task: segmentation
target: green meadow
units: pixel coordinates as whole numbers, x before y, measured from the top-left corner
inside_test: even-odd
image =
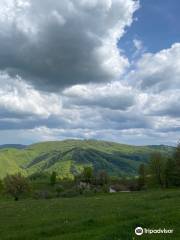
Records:
[[[99,194],[89,197],[85,196],[70,198],[60,198],[44,200],[25,199],[16,202],[11,199],[0,198],[0,240],[42,240],[46,239],[57,240],[119,240],[148,239],[167,239],[171,240],[180,239],[180,230],[179,226],[180,214],[180,190],[156,190],[158,189],[145,192],[125,192],[109,194]],[[174,229],[174,234],[146,234],[140,237],[134,235],[134,229],[138,226],[145,228],[156,229],[161,228]]]

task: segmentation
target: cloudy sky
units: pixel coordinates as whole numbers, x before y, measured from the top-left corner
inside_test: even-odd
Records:
[[[143,0],[138,1],[130,0],[68,0],[64,1],[54,0],[0,0],[0,144],[11,143],[18,143],[29,144],[33,142],[71,138],[100,139],[138,145],[151,144],[164,144],[175,145],[180,135],[180,17],[180,0],[153,0],[149,1]]]

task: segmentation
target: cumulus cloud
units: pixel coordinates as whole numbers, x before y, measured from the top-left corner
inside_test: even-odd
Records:
[[[18,116],[22,117],[23,116],[32,116],[32,115],[41,117],[46,118],[52,114],[56,115],[60,113],[61,109],[61,102],[58,96],[54,94],[47,94],[41,93],[37,91],[27,84],[19,77],[12,78],[7,74],[3,72],[0,72],[0,85],[3,86],[0,90],[0,117],[8,117],[10,114],[11,118],[14,114],[14,117]]]
[[[158,92],[171,88],[171,89],[175,89],[180,88],[180,43],[176,43],[171,46],[171,48],[162,50],[154,54],[150,53],[145,53],[139,60],[136,64],[136,69],[132,70],[128,77],[129,81],[134,85],[140,88],[145,91],[149,91]]]
[[[134,44],[135,51],[132,56],[132,59],[135,60],[140,57],[141,57],[141,56],[146,50],[146,49],[143,44],[143,43],[140,39],[136,38],[134,38],[133,41],[133,46]]]
[[[37,88],[49,91],[56,91],[60,88],[80,83],[97,82],[102,82],[111,80],[118,77],[128,65],[128,59],[121,54],[117,46],[117,41],[123,36],[125,27],[130,25],[132,21],[134,11],[138,8],[138,2],[131,0],[80,0],[54,1],[46,0],[42,2],[41,0],[2,0],[0,4],[0,40],[1,44],[0,49],[0,69],[5,71],[13,76],[17,74],[33,84]]]
[[[145,53],[145,47],[139,39],[134,39],[135,54],[132,63],[122,54],[122,50],[117,47],[117,43],[125,33],[125,28],[133,22],[133,14],[138,6],[138,2],[131,0],[81,0],[53,1],[47,0],[43,1],[37,0],[1,0],[0,7],[0,122],[1,144],[6,138],[6,142],[29,143],[44,140],[55,140],[67,138],[95,138],[136,144],[145,143],[166,143],[173,144],[177,141],[180,130],[180,110],[179,106],[180,98],[180,43],[173,44],[169,49],[165,49],[155,53]],[[16,135],[16,140],[12,137]]]
[[[82,106],[97,107],[113,109],[122,110],[127,110],[127,109],[135,104],[136,98],[135,93],[133,93],[132,88],[129,86],[125,86],[123,85],[119,82],[112,82],[114,83],[103,85],[81,85],[77,85],[67,89],[63,92],[64,98],[64,105],[67,106],[71,105]]]
[[[136,48],[137,52],[138,51],[142,50],[143,46],[143,45],[142,41],[136,38],[134,39],[133,40],[134,47]]]
[[[149,94],[147,97],[147,104],[145,110],[146,113],[149,114],[156,116],[168,116],[174,118],[180,118],[180,109],[179,105],[180,101],[180,89],[176,89],[172,90],[167,90],[163,92],[160,94]]]

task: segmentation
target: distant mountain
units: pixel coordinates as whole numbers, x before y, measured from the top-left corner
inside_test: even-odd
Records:
[[[11,174],[17,172],[21,172],[24,174],[29,175],[36,172],[49,172],[56,171],[60,177],[72,178],[74,174],[78,174],[82,171],[84,166],[92,166],[96,172],[101,169],[106,170],[111,175],[136,175],[138,167],[142,163],[147,163],[151,154],[155,151],[159,151],[166,156],[172,154],[174,150],[174,147],[164,146],[134,146],[110,142],[91,140],[64,140],[66,141],[48,142],[39,143],[28,146],[18,145],[11,145],[8,147],[0,149],[0,178],[4,177],[7,173]]]
[[[22,149],[23,149],[27,146],[26,145],[16,144],[3,144],[5,145],[0,145],[0,149],[9,148]]]

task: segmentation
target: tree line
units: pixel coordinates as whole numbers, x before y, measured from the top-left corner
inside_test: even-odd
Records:
[[[30,176],[26,177],[19,173],[6,176],[0,183],[0,193],[9,195],[14,198],[15,201],[18,201],[21,197],[26,196],[32,196],[36,198],[47,198],[63,196],[65,197],[74,196],[85,193],[91,192],[95,193],[95,192],[103,190],[103,192],[107,192],[108,190],[109,176],[105,170],[100,170],[95,174],[91,166],[86,166],[81,173],[75,176],[73,180],[67,179],[59,179],[56,171],[53,171],[50,175],[46,173],[35,173]],[[39,187],[35,185],[42,184],[44,185]]]
[[[147,165],[141,164],[139,168],[139,175],[138,182],[139,186],[141,189],[145,188],[149,186],[165,188],[174,187],[180,187],[180,142],[177,146],[173,155],[168,157],[163,155],[159,152],[155,152],[151,155],[149,163]]]

